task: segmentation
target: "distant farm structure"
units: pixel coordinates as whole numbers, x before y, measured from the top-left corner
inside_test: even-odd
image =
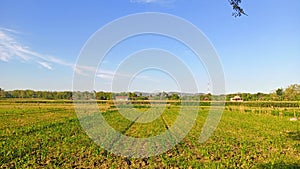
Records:
[[[127,96],[115,96],[115,100],[120,101],[128,101],[129,99],[129,97]]]
[[[233,98],[230,98],[230,101],[235,102],[243,102],[243,100],[240,96],[236,95],[238,96],[234,96]]]

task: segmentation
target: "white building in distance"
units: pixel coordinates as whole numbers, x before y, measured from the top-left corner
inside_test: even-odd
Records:
[[[238,96],[234,96],[233,98],[230,98],[230,101],[235,102],[243,102],[243,100],[240,96],[236,95]]]

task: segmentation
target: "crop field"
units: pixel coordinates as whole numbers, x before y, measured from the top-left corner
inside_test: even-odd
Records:
[[[197,118],[193,127],[184,139],[173,148],[162,154],[143,159],[118,156],[100,147],[90,139],[81,126],[74,110],[74,104],[70,101],[32,101],[0,100],[0,133],[1,137],[0,144],[0,168],[143,168],[263,168],[300,168],[300,121],[290,121],[289,119],[294,116],[300,117],[299,103],[293,103],[297,106],[284,106],[280,103],[264,106],[267,103],[260,103],[258,107],[255,103],[246,103],[242,105],[227,105],[218,126],[211,137],[205,143],[200,143],[199,138],[201,130],[209,111],[209,106],[200,104]],[[163,113],[150,123],[135,123],[123,117],[115,106],[104,102],[98,104],[101,112],[107,122],[116,130],[128,136],[143,138],[157,135],[168,129],[175,122],[181,105],[169,104],[163,109]],[[123,112],[130,112],[134,109],[142,113],[150,109],[149,105],[140,105],[132,107],[123,106]],[[184,110],[188,113],[189,107]],[[190,105],[190,109],[196,108]],[[151,111],[155,113],[155,108]]]

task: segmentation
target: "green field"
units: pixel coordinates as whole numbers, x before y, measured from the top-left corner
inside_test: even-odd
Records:
[[[143,167],[152,168],[300,168],[300,121],[292,121],[288,120],[296,114],[299,118],[300,111],[299,107],[277,107],[253,107],[242,105],[230,105],[226,107],[219,125],[211,137],[204,143],[199,142],[200,132],[208,113],[209,107],[200,105],[195,125],[186,137],[172,149],[160,155],[142,159],[129,158],[117,156],[97,146],[85,133],[81,127],[75,113],[73,103],[68,101],[29,101],[22,103],[17,101],[3,100],[0,103],[0,123],[1,141],[0,168],[124,168],[139,168]],[[167,127],[171,126],[178,115],[180,107],[176,105],[168,105],[161,116],[150,123],[135,123],[122,117],[114,106],[103,103],[99,106],[104,117],[111,126],[125,135],[136,137],[147,137],[157,135],[165,131]],[[141,113],[150,108],[145,106],[134,106]],[[124,110],[130,112],[130,108],[124,106]]]

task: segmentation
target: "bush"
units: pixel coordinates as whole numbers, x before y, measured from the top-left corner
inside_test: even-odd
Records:
[[[249,102],[226,102],[226,106],[239,106],[241,105],[253,107],[299,107],[299,102],[291,101],[278,102],[270,101],[251,101]]]
[[[272,110],[271,113],[271,115],[278,116],[280,115],[278,114],[280,114],[278,110]]]
[[[251,113],[253,111],[250,109],[245,109],[246,114],[247,113]]]
[[[283,116],[293,117],[294,116],[294,112],[286,111],[284,111],[283,114]]]

